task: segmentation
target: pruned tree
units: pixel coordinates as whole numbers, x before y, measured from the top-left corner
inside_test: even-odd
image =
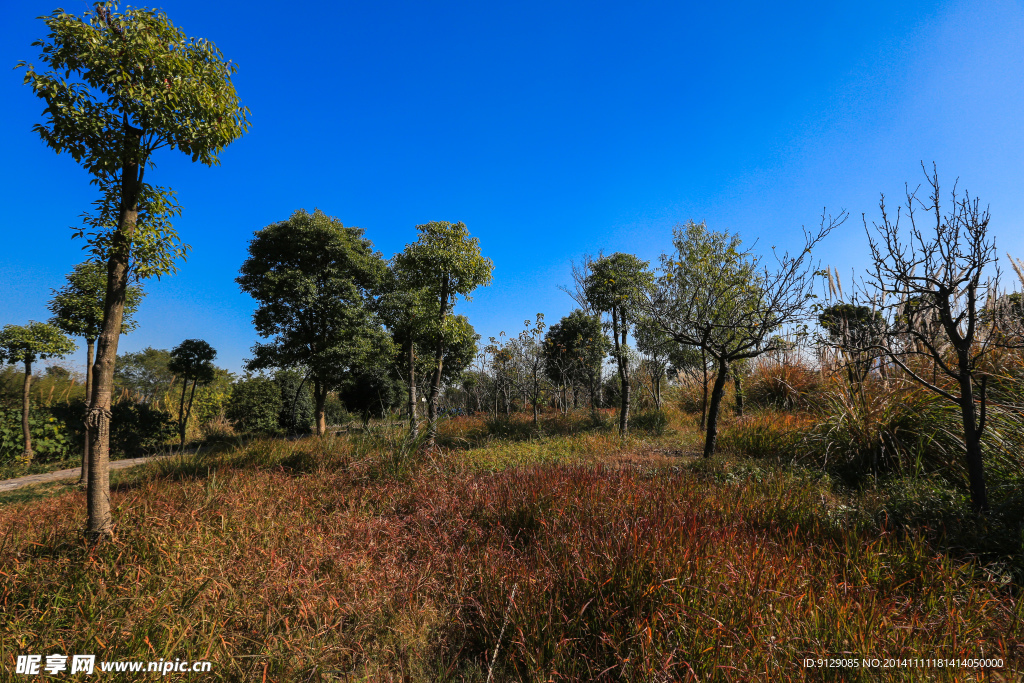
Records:
[[[37,360],[64,356],[73,352],[77,346],[56,326],[31,320],[27,326],[6,325],[0,332],[0,363],[23,364],[25,374],[23,386],[22,407],[22,423],[24,442],[23,458],[26,464],[31,462],[33,455],[29,420],[31,404],[30,393],[33,363]]]
[[[106,267],[95,261],[86,261],[75,266],[72,272],[66,275],[67,284],[59,290],[52,290],[53,296],[48,307],[53,316],[49,322],[73,337],[83,337],[86,342],[87,357],[85,391],[86,409],[88,409],[92,384],[95,342],[102,332],[107,279]],[[125,301],[122,315],[121,334],[129,333],[137,327],[134,317],[144,295],[140,285],[129,285],[125,292]],[[88,422],[86,428],[80,484],[87,483],[89,464],[89,445]]]
[[[717,369],[709,403],[703,456],[710,457],[716,449],[719,411],[731,364],[775,350],[781,342],[775,331],[806,322],[812,302],[815,270],[811,261],[811,249],[847,218],[844,211],[838,218],[823,217],[817,233],[804,232],[804,244],[797,256],[775,254],[775,263],[770,265],[750,251],[741,249],[738,235],[708,230],[704,222],[677,226],[673,232],[673,253],[661,256],[660,277],[642,306],[649,324],[656,326],[681,345],[700,348],[714,359]]]
[[[210,382],[216,377],[216,369],[212,362],[216,356],[216,352],[206,341],[199,339],[187,339],[171,350],[168,369],[182,380],[182,388],[178,416],[179,447],[184,448],[188,421],[191,415],[193,402],[197,385]],[[191,381],[191,391],[186,404],[186,394]]]
[[[236,282],[260,304],[252,317],[258,334],[273,341],[255,344],[252,358],[246,364],[249,370],[277,368],[304,368],[313,387],[316,434],[322,435],[326,432],[325,405],[328,392],[338,389],[360,369],[388,364],[394,353],[392,342],[373,310],[373,297],[385,277],[386,265],[360,228],[345,228],[340,221],[317,210],[312,214],[300,209],[286,221],[273,224],[257,232],[249,247],[249,257],[243,264]]]
[[[493,262],[481,255],[478,238],[470,238],[466,224],[441,221],[418,225],[419,238],[394,258],[395,265],[407,276],[409,288],[426,290],[433,301],[431,307],[436,317],[429,324],[435,329],[434,366],[428,397],[428,432],[424,447],[433,448],[437,427],[437,400],[441,390],[445,347],[456,342],[461,330],[460,326],[450,323],[450,316],[459,296],[469,301],[475,288],[490,284]]]
[[[639,304],[645,299],[654,279],[648,268],[648,263],[630,254],[617,253],[601,258],[588,263],[589,271],[584,280],[583,287],[585,297],[593,310],[610,315],[612,336],[612,354],[616,362],[621,388],[619,422],[619,432],[621,436],[627,436],[630,400],[630,381],[632,370],[629,360],[628,335],[631,328],[640,318]]]
[[[91,222],[90,245],[108,267],[102,331],[97,341],[89,414],[91,462],[88,484],[88,534],[93,541],[110,534],[112,523],[109,506],[109,424],[114,365],[132,264],[141,277],[171,272],[175,258],[183,254],[167,218],[179,211],[171,191],[144,183],[145,170],[154,166],[153,153],[162,148],[177,149],[206,165],[217,164],[219,152],[248,129],[247,110],[241,107],[230,77],[236,70],[210,41],[189,37],[157,10],[131,8],[119,13],[117,3],[104,3],[78,17],[59,10],[44,18],[49,36],[34,43],[48,71],[42,72],[23,62],[26,83],[45,102],[44,121],[34,127],[44,142],[58,153],[67,152],[89,172],[101,189],[100,210]]]
[[[926,199],[919,198],[920,186],[905,191],[905,202],[892,217],[887,209],[884,194],[880,201],[880,222],[873,222],[873,231],[864,220],[871,250],[872,268],[859,296],[877,304],[887,323],[883,340],[876,348],[904,372],[906,377],[956,405],[960,411],[972,508],[979,513],[989,510],[982,442],[986,424],[986,376],[982,369],[982,360],[997,345],[1020,346],[1020,334],[1001,334],[1002,315],[985,315],[986,307],[995,304],[999,277],[995,242],[988,232],[991,213],[967,193],[960,195],[955,185],[944,210],[936,168],[929,174],[922,163],[929,192]]]

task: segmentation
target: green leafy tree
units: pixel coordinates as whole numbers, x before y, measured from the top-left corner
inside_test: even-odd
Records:
[[[67,284],[59,290],[54,290],[49,309],[53,316],[49,322],[73,337],[83,337],[86,342],[87,357],[85,390],[87,410],[92,381],[95,342],[102,332],[104,307],[107,281],[107,272],[103,265],[95,261],[86,261],[75,266],[72,272],[66,275]],[[144,294],[140,286],[134,285],[126,288],[122,319],[121,334],[128,333],[137,327],[134,318]],[[89,458],[89,435],[85,434],[82,469],[80,483],[85,484],[88,478]]]
[[[236,428],[245,432],[271,434],[277,432],[279,415],[282,409],[282,397],[279,387],[272,379],[261,376],[249,376],[235,383],[226,410],[226,415]]]
[[[385,290],[377,301],[376,309],[380,317],[391,333],[394,343],[402,350],[396,364],[405,381],[407,392],[407,410],[410,422],[410,436],[414,439],[418,437],[418,420],[417,373],[423,370],[418,350],[430,347],[430,341],[425,335],[431,323],[437,316],[430,308],[435,301],[426,288],[414,286],[413,274],[406,272],[397,257],[390,262]]]
[[[660,276],[643,304],[644,314],[650,325],[657,327],[680,345],[700,348],[715,361],[717,369],[708,410],[703,456],[710,457],[716,448],[718,417],[726,381],[733,363],[779,349],[783,341],[775,332],[782,328],[803,323],[807,318],[813,298],[814,271],[810,259],[811,249],[832,230],[845,220],[844,212],[836,219],[823,220],[818,233],[805,233],[805,244],[797,256],[781,255],[774,268],[765,267],[760,258],[741,248],[739,236],[725,232],[709,231],[704,223],[689,222],[673,230],[673,252],[662,256]]]
[[[549,328],[545,338],[544,345],[549,373],[556,382],[587,386],[592,412],[596,412],[598,405],[597,393],[599,389],[601,370],[611,344],[603,330],[599,317],[588,313],[581,309],[576,309]]]
[[[134,399],[147,403],[156,403],[169,391],[175,378],[168,365],[171,361],[170,350],[147,347],[139,351],[124,353],[117,356],[115,368],[115,382],[117,387],[134,395]]]
[[[409,288],[426,290],[432,301],[431,306],[436,317],[427,323],[435,329],[434,366],[428,399],[428,436],[424,446],[432,449],[436,435],[437,401],[441,388],[444,363],[444,353],[446,346],[458,343],[465,330],[463,326],[453,323],[451,313],[460,296],[467,300],[476,288],[490,284],[493,262],[481,255],[478,238],[470,238],[468,230],[463,222],[451,223],[441,221],[418,225],[419,239],[395,257],[395,264],[406,275]]]
[[[107,264],[107,282],[102,331],[98,339],[89,414],[91,466],[88,485],[88,535],[94,540],[110,534],[112,523],[109,506],[109,425],[114,366],[133,259],[138,276],[169,273],[175,257],[182,254],[168,220],[179,210],[170,191],[144,183],[145,170],[154,166],[153,153],[162,148],[177,149],[205,165],[217,164],[219,152],[248,129],[247,110],[241,106],[230,78],[236,67],[225,60],[211,41],[189,37],[157,10],[130,8],[120,13],[115,3],[104,3],[78,17],[59,10],[44,18],[49,36],[34,43],[48,72],[22,62],[26,83],[46,104],[43,122],[34,127],[44,142],[58,153],[67,152],[92,174],[101,191],[100,210],[91,224],[98,229],[90,237],[94,250]]]
[[[61,330],[50,324],[31,321],[27,326],[6,325],[0,333],[0,362],[14,364],[23,362],[25,371],[22,401],[22,424],[24,440],[24,461],[29,464],[33,456],[30,427],[30,390],[32,374],[32,364],[37,360],[64,356],[73,352],[77,346]]]
[[[271,225],[258,232],[249,245],[249,256],[235,282],[260,303],[252,319],[258,333],[265,338],[274,338],[271,342],[258,344],[253,348],[254,356],[247,364],[248,369],[304,368],[313,386],[316,434],[322,435],[326,429],[324,408],[328,393],[338,388],[358,369],[389,363],[394,354],[392,342],[373,311],[373,296],[385,277],[386,265],[360,228],[349,228],[318,210],[311,214],[300,209],[289,220]]]
[[[187,427],[191,413],[197,385],[201,383],[205,384],[214,380],[216,376],[216,369],[212,362],[217,352],[204,340],[196,339],[187,339],[171,350],[168,369],[183,381],[178,416],[179,446],[184,447]],[[191,391],[186,405],[186,393],[191,381]]]
[[[625,436],[628,432],[628,422],[630,398],[630,381],[632,369],[629,362],[628,335],[632,325],[640,318],[637,303],[653,282],[653,276],[648,269],[648,263],[630,254],[616,253],[589,263],[589,272],[584,283],[585,296],[594,310],[610,314],[614,357],[616,362],[621,386],[619,425],[620,435]]]

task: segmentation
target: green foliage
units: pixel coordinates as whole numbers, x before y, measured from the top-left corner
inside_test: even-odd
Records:
[[[114,377],[116,386],[133,394],[142,401],[151,402],[158,400],[169,390],[175,374],[167,367],[171,361],[170,350],[148,347],[140,351],[120,354],[116,358]]]
[[[431,296],[449,311],[454,305],[459,295],[470,301],[472,291],[478,287],[490,285],[493,262],[480,254],[479,239],[469,237],[468,229],[463,222],[452,223],[441,221],[418,225],[419,238],[416,242],[408,245],[403,253],[396,255],[395,264],[406,277],[411,288],[425,288]],[[453,331],[445,329],[440,332],[446,335]]]
[[[862,348],[879,343],[885,326],[885,321],[882,313],[870,307],[844,303],[839,303],[826,308],[818,317],[818,322],[828,335],[831,341],[851,348]]]
[[[212,361],[216,356],[216,352],[205,340],[195,339],[187,339],[174,348],[169,354],[168,370],[176,375],[183,381],[193,381],[203,383],[207,383],[213,380],[217,373]]]
[[[314,403],[310,380],[303,381],[304,375],[300,370],[292,369],[282,369],[275,372],[273,380],[278,388],[281,399],[281,406],[278,416],[278,427],[285,432],[290,434],[303,433],[309,433],[314,421]]]
[[[238,430],[255,434],[263,433],[268,434],[277,432],[282,406],[281,390],[276,382],[264,376],[249,376],[234,383],[226,408],[226,416]]]
[[[669,416],[662,410],[647,410],[635,414],[631,419],[631,426],[635,429],[656,436],[662,436],[668,427],[669,423]]]
[[[599,318],[588,314],[580,309],[576,309],[549,328],[544,340],[544,351],[547,361],[546,366],[549,377],[553,380],[563,382],[568,380],[578,384],[590,383],[598,374],[612,344],[604,333]]]
[[[612,313],[621,318],[623,324],[637,319],[638,315],[637,305],[643,294],[653,283],[653,275],[647,270],[648,262],[641,260],[634,255],[618,252],[609,256],[600,258],[592,263],[584,284],[584,291],[588,302],[598,311]]]
[[[362,414],[364,423],[368,422],[371,416],[381,417],[401,403],[405,385],[390,374],[384,368],[372,367],[355,372],[338,390],[338,396],[349,412]]]
[[[249,370],[302,367],[310,373],[311,381],[325,392],[340,386],[355,369],[389,362],[394,354],[393,345],[370,306],[372,296],[385,277],[386,266],[360,228],[345,228],[340,221],[317,210],[311,214],[300,209],[287,221],[273,224],[259,231],[249,245],[249,256],[236,279],[242,290],[260,302],[253,319],[258,335],[274,340],[253,346],[254,357],[246,363]]]
[[[67,458],[75,450],[67,427],[47,410],[32,410],[29,415],[30,434],[35,455],[38,460],[61,460]],[[15,460],[24,453],[24,439],[22,427],[22,410],[0,409],[0,462]]]
[[[129,456],[134,456],[160,449],[174,437],[175,429],[173,418],[169,413],[144,403],[126,400],[114,403],[111,409],[111,422],[110,445],[111,450]]]
[[[217,164],[217,153],[248,130],[247,110],[242,107],[229,77],[237,70],[210,41],[188,37],[164,14],[152,9],[129,9],[119,14],[117,4],[108,2],[79,17],[57,10],[44,19],[50,34],[32,45],[41,48],[40,60],[53,71],[42,73],[23,61],[17,66],[25,69],[25,82],[46,104],[46,122],[35,127],[42,140],[59,153],[67,152],[93,174],[101,176],[116,174],[122,166],[126,133],[123,120],[141,130],[140,161],[162,146],[178,149],[206,165]]]
[[[98,338],[102,330],[107,280],[107,269],[95,261],[86,261],[75,266],[72,272],[66,275],[67,284],[59,290],[52,290],[54,296],[47,307],[54,316],[50,322],[69,335],[94,340]],[[138,325],[133,318],[138,309],[144,294],[140,286],[128,286],[126,294],[121,331],[122,335],[131,331]]]
[[[54,325],[32,321],[27,326],[5,325],[0,332],[0,363],[29,363],[55,357],[62,357],[73,352],[77,346]]]
[[[328,395],[325,401],[325,419],[327,425],[341,425],[347,423],[351,417],[343,401],[338,397],[336,392]]]

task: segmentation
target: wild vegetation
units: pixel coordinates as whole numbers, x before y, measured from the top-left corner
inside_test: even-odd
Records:
[[[202,338],[118,355],[119,336],[134,329],[143,278],[171,273],[187,252],[170,222],[181,210],[172,191],[142,182],[158,148],[175,148],[208,165],[249,126],[230,79],[235,69],[209,41],[189,38],[162,13],[103,4],[79,17],[58,11],[45,20],[50,35],[38,44],[47,74],[23,64],[26,82],[48,105],[37,133],[57,152],[68,152],[94,176],[101,195],[81,231],[93,255],[53,294],[51,322],[5,326],[0,334],[0,463],[6,476],[81,465],[84,491],[58,483],[0,498],[0,661],[8,664],[25,651],[95,651],[105,660],[210,659],[217,680],[847,680],[1007,678],[1024,666],[1024,492],[1024,305],[1001,278],[987,210],[956,191],[944,205],[936,170],[926,171],[929,199],[908,192],[906,211],[868,228],[871,271],[846,295],[836,271],[815,261],[814,249],[847,218],[824,216],[793,253],[763,254],[742,246],[741,236],[691,221],[675,227],[656,266],[626,252],[581,259],[566,290],[579,307],[550,325],[541,311],[517,333],[501,333],[484,344],[458,304],[492,281],[494,264],[463,222],[417,224],[405,249],[386,260],[364,231],[315,209],[255,230],[236,282],[257,304],[252,323],[260,338],[240,377],[214,364],[218,352]],[[805,660],[997,659],[996,668],[808,669]],[[109,457],[159,452],[174,455],[110,478]],[[86,373],[57,361],[75,350],[69,335],[86,339]]]

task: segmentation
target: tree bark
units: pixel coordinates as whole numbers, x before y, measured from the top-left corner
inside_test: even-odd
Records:
[[[734,365],[732,370],[735,390],[735,411],[737,416],[741,417],[743,416],[744,400],[742,385],[742,380],[738,370]]]
[[[970,374],[963,373],[960,380],[960,405],[965,441],[968,474],[972,506],[975,512],[987,512],[989,507],[985,477],[981,440],[984,424],[979,424],[975,409],[972,383]],[[982,387],[982,404],[984,407],[985,395],[985,387],[983,382]]]
[[[31,368],[32,364],[31,358],[26,357],[24,361],[25,367],[25,375],[23,387],[22,416],[22,422],[24,442],[23,458],[26,464],[30,463],[33,457],[31,438],[29,417],[30,411],[30,389],[32,372]]]
[[[94,350],[96,339],[86,339],[87,353],[86,378],[85,387],[85,408],[87,413],[90,405],[93,374]],[[88,420],[85,420],[85,438],[83,452],[82,468],[79,483],[79,485],[87,485],[88,479],[90,443]]]
[[[440,311],[438,317],[438,341],[435,353],[435,359],[436,367],[432,379],[428,401],[428,433],[425,447],[430,449],[434,447],[437,429],[437,400],[440,389],[442,375],[444,346],[443,325],[447,313],[449,293],[449,281],[446,275],[442,282],[440,301]]]
[[[325,410],[327,391],[325,387],[319,382],[314,380],[313,395],[314,393],[314,405],[315,431],[317,436],[323,436],[326,432],[326,421]]]
[[[620,436],[625,437],[628,433],[628,425],[630,394],[628,359],[625,355],[624,350],[627,338],[625,317],[622,322],[621,345],[619,339],[618,310],[613,308],[612,312],[613,326],[613,336],[615,344],[617,363],[621,387],[620,396],[620,405],[619,428]]]
[[[191,389],[187,406],[186,412],[184,416],[184,421],[182,429],[182,441],[181,446],[183,448],[187,431],[187,425],[189,421],[194,400],[194,396],[198,381],[197,379],[193,379],[192,389]]]
[[[415,368],[415,351],[411,333],[407,342],[407,358],[409,366],[408,381],[409,379],[408,394],[408,408],[410,424],[410,434],[413,440],[418,437],[418,427],[417,404]]]
[[[142,131],[132,128],[125,122],[126,142],[122,170],[120,207],[117,230],[113,234],[108,265],[108,279],[104,305],[104,319],[101,333],[97,341],[96,358],[93,368],[93,388],[86,422],[89,428],[90,448],[90,467],[88,475],[87,502],[88,514],[87,535],[92,543],[112,534],[112,519],[110,510],[109,461],[109,441],[113,375],[123,315],[129,271],[130,243],[136,228],[141,179],[138,151]]]
[[[703,455],[707,459],[714,454],[717,443],[717,426],[721,403],[724,393],[724,387],[729,371],[728,363],[720,359],[719,366],[711,396],[708,413],[706,437]]]
[[[708,409],[708,377],[706,355],[705,349],[702,347],[701,352],[703,376],[703,386],[702,413],[699,427],[702,431],[706,428]]]
[[[186,419],[185,408],[185,398],[188,386],[187,378],[183,378],[182,385],[182,391],[179,406],[178,429],[179,427],[179,448],[183,449],[185,442],[185,435],[186,427],[185,423]]]

